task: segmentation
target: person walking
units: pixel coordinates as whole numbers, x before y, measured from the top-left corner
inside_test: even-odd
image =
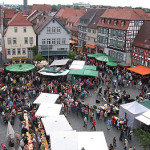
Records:
[[[110,130],[110,126],[112,126],[111,120],[109,119],[108,118],[107,124],[107,126],[108,124],[107,129]]]
[[[113,140],[113,146],[116,147],[117,146],[116,143],[116,137],[114,137]]]
[[[10,150],[15,150],[14,146],[14,142],[12,138],[9,143]]]
[[[91,131],[94,127],[94,131],[96,131],[96,120],[94,119],[92,124]]]
[[[104,117],[104,122],[106,122],[107,118],[107,112],[105,110]]]
[[[124,144],[124,150],[127,150],[128,145],[128,141],[129,140],[125,139]]]
[[[87,127],[87,118],[88,117],[84,116],[84,123],[83,127]]]
[[[114,150],[112,143],[111,145],[110,143],[109,150]]]

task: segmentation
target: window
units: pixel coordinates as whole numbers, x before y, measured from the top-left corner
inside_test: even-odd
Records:
[[[117,25],[118,21],[119,20],[114,20],[114,25]]]
[[[55,33],[55,27],[52,27],[52,33]]]
[[[10,49],[7,49],[7,55],[11,55],[11,53]]]
[[[103,25],[105,23],[105,19],[103,17],[102,22]]]
[[[29,43],[32,44],[33,44],[33,37],[29,37]]]
[[[55,23],[55,20],[53,20],[53,23]]]
[[[17,50],[17,55],[21,55],[21,49],[19,47]]]
[[[8,45],[12,44],[11,43],[11,38],[7,38]]]
[[[57,44],[55,42],[55,38],[52,38],[52,44]]]
[[[47,45],[50,45],[51,43],[51,39],[47,39]]]
[[[12,49],[12,55],[16,55],[16,49]]]
[[[121,26],[124,26],[125,25],[125,21],[123,21],[125,20],[121,21]]]
[[[60,27],[57,27],[57,33],[60,33]]]
[[[28,37],[24,37],[24,44],[28,44]]]
[[[62,38],[62,44],[66,44],[66,38]]]
[[[42,39],[42,45],[45,45],[46,44],[46,40],[44,39]]]
[[[47,27],[47,33],[51,33],[51,28],[49,27]]]
[[[93,29],[93,33],[96,33],[96,30]]]
[[[17,42],[16,38],[13,38],[13,44],[17,44]]]
[[[23,27],[23,32],[26,32],[26,27]]]
[[[14,32],[17,32],[17,27],[14,27]]]
[[[111,22],[111,19],[108,19],[108,24],[112,23]]]
[[[57,38],[57,44],[60,44],[60,38]]]
[[[88,32],[91,33],[91,29],[88,29]]]
[[[22,54],[25,55],[26,53],[26,48],[22,48]]]

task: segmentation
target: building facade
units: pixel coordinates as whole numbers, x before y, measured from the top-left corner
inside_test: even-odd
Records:
[[[131,63],[132,44],[137,34],[144,22],[144,21],[149,20],[149,16],[142,10],[138,9],[126,8],[114,8],[112,9],[107,9],[101,17],[99,22],[98,25],[98,47],[104,50],[105,53],[116,59],[117,59],[118,62],[123,62],[130,65]]]
[[[145,66],[150,67],[150,22],[144,22],[144,23],[141,28],[133,43],[132,56],[131,65],[133,66],[137,66],[141,65]]]
[[[52,56],[59,56],[68,55],[69,53],[69,43],[70,33],[55,17],[45,16],[40,20],[39,24],[38,24],[34,27],[36,34],[37,32],[38,40],[38,45],[39,53],[43,54],[42,55],[47,57]]]
[[[16,60],[20,60],[32,59],[32,53],[31,48],[36,45],[36,35],[34,31],[31,23],[27,20],[26,19],[21,13],[17,13],[8,23],[8,26],[5,32],[4,37],[6,53],[7,59]]]

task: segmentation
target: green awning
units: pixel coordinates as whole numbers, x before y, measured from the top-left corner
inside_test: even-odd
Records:
[[[82,75],[87,76],[98,77],[98,71],[90,70],[84,70],[84,74]]]
[[[113,67],[119,66],[118,65],[118,64],[114,62],[107,62],[106,65]]]
[[[83,69],[71,69],[69,73],[71,75],[83,75],[84,71]]]
[[[149,109],[150,109],[150,100],[148,99],[147,99],[143,101],[138,102],[140,103],[140,104]]]
[[[95,70],[96,72],[96,66],[88,65],[84,65],[83,69],[86,70]]]
[[[104,62],[116,62],[116,59],[113,58],[108,56],[98,56],[100,57],[96,57],[96,60]]]
[[[94,58],[101,56],[105,56],[107,54],[103,53],[98,53],[94,54],[88,54],[87,57]]]
[[[9,63],[9,59],[4,59],[4,63]]]
[[[22,63],[20,64],[16,64],[10,65],[6,67],[6,70],[12,72],[27,72],[32,70],[36,67],[35,66],[31,64],[26,64]]]

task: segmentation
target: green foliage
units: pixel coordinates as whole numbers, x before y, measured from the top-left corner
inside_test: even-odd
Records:
[[[45,58],[40,54],[38,54],[34,56],[34,60],[37,61],[45,60]]]
[[[75,58],[75,52],[69,52],[68,58],[73,59]]]
[[[146,150],[148,150],[150,145],[150,133],[145,131],[141,129],[135,129],[135,134],[139,139],[140,143],[140,147],[141,146]]]
[[[52,10],[52,12],[56,12],[61,8],[71,8],[73,6],[71,5],[63,5],[59,4],[57,5],[53,5],[51,6]]]
[[[80,7],[79,6],[75,6],[74,9],[80,9]]]
[[[35,46],[31,48],[33,53],[33,57],[34,56],[38,54],[38,46]]]

